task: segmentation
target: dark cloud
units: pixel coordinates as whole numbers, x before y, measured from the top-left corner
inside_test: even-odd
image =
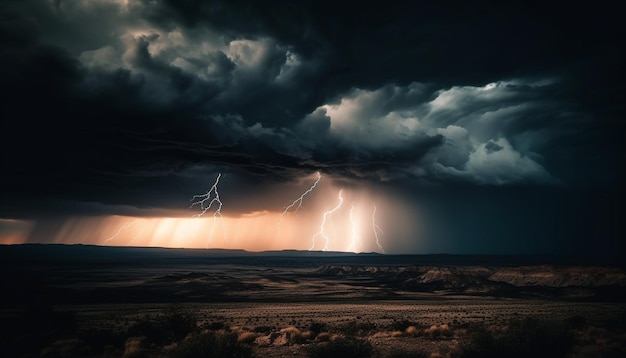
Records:
[[[500,151],[504,148],[503,146],[499,145],[492,141],[489,141],[485,146],[485,151],[489,154]]]
[[[372,181],[410,180],[420,185],[463,185],[618,186],[623,178],[623,146],[618,129],[623,107],[619,99],[623,64],[622,32],[613,4],[557,9],[527,5],[376,3],[347,7],[322,2],[178,1],[30,1],[6,1],[1,7],[0,85],[4,90],[1,131],[3,216],[27,211],[36,206],[43,212],[57,200],[150,208],[167,207],[178,194],[154,195],[200,182],[218,171],[233,173],[264,188],[278,181],[287,181],[318,170],[339,177]]]

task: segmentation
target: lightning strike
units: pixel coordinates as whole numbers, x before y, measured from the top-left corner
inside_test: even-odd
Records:
[[[320,172],[317,172],[318,177],[311,187],[303,193],[300,197],[293,201],[290,205],[286,206],[282,214],[281,215],[281,220],[288,211],[292,208],[298,204],[294,211],[293,210],[294,213],[298,211],[301,207],[305,196],[314,190],[321,178],[321,176]]]
[[[330,219],[331,215],[341,207],[343,202],[342,190],[340,190],[338,195],[339,201],[336,207],[330,210],[325,211],[323,215],[323,219],[320,226],[320,230],[313,236],[312,241],[312,245],[309,251],[313,250],[315,246],[316,238],[321,235],[325,240],[325,244],[323,250],[324,251],[328,251],[328,246],[330,239],[325,231],[326,221]]]
[[[285,207],[279,218],[278,223],[269,228],[270,229],[274,228],[276,231],[279,228],[286,214],[294,207],[293,213],[295,213],[302,207],[304,197],[310,193],[315,189],[321,178],[320,172],[317,172],[317,178],[310,188],[303,193],[289,205]]]
[[[351,226],[351,241],[350,246],[349,246],[347,251],[354,252],[358,252],[357,243],[360,242],[360,235],[357,224],[356,224],[353,213],[354,209],[354,203],[352,203],[351,208],[349,214],[349,218]]]
[[[130,227],[134,225],[137,221],[137,219],[134,219],[132,222],[122,225],[117,231],[116,233],[104,241],[104,243],[106,243],[112,240],[113,240],[119,236],[121,232]]]
[[[384,235],[384,233],[382,229],[376,224],[376,219],[375,217],[377,208],[375,204],[374,203],[373,208],[374,208],[372,216],[372,223],[374,235],[376,240],[376,244],[383,254],[386,253],[381,245],[379,235]]]
[[[218,188],[219,181],[221,177],[221,173],[218,173],[216,180],[212,187],[204,194],[194,195],[190,201],[192,201],[190,208],[196,205],[200,205],[201,212],[192,216],[198,218],[205,214],[212,207],[214,203],[217,203],[217,207],[213,213],[213,223],[209,239],[207,243],[207,248],[209,248],[209,242],[212,241],[218,215],[223,221],[223,217],[221,213],[221,209],[223,204],[221,200],[219,195]]]

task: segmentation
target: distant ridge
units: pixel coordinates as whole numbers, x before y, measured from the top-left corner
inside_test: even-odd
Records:
[[[138,260],[146,263],[161,264],[172,262],[179,264],[207,264],[228,263],[260,265],[265,261],[279,261],[286,265],[292,264],[296,266],[312,266],[324,264],[402,265],[428,265],[461,266],[477,265],[498,266],[538,265],[543,264],[568,265],[607,265],[624,266],[624,263],[604,262],[598,259],[564,256],[536,255],[467,255],[445,254],[399,254],[359,253],[324,251],[292,250],[293,249],[252,252],[239,249],[193,249],[149,247],[103,246],[76,244],[72,245],[62,244],[20,244],[18,245],[0,245],[0,265],[16,265],[41,262],[39,263],[114,263],[121,264]]]

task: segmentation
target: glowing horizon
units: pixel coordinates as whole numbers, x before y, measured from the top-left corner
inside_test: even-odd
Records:
[[[3,220],[0,233],[0,244],[45,243],[70,244],[89,244],[105,246],[136,246],[147,247],[241,249],[248,251],[295,250],[353,252],[374,252],[385,253],[387,248],[401,248],[408,235],[414,235],[418,216],[403,203],[401,198],[394,198],[378,193],[370,187],[351,185],[317,172],[303,177],[294,185],[274,187],[271,192],[275,195],[250,196],[249,201],[256,204],[257,210],[245,212],[229,209],[228,178],[224,179],[221,173],[209,179],[208,192],[192,195],[190,207],[177,209],[158,215],[149,215],[151,209],[135,215],[76,215],[49,220]],[[220,198],[221,184],[220,177],[226,185],[224,197]],[[279,207],[275,205],[281,202],[285,205]],[[383,236],[383,231],[393,234]],[[262,208],[271,205],[273,209]]]
[[[33,233],[37,220],[24,221],[16,220],[10,221],[16,229],[0,233],[0,244],[41,243],[74,244],[89,244],[105,246],[135,246],[148,247],[242,249],[247,251],[294,250],[353,252],[376,252],[385,253],[384,246],[393,244],[388,237],[380,238],[374,228],[385,223],[375,222],[369,208],[376,205],[389,209],[395,209],[398,205],[385,198],[373,197],[368,191],[342,188],[333,185],[319,186],[315,192],[309,194],[304,205],[297,211],[260,211],[236,214],[225,212],[217,221],[210,210],[203,217],[189,209],[186,217],[179,217],[180,211],[171,216],[146,217],[117,215],[101,216],[76,216],[64,218],[52,229],[43,229],[45,240]],[[316,245],[311,246],[311,240],[320,233],[320,228],[324,228],[322,240]],[[388,209],[387,215],[380,216],[382,220],[397,217],[397,212]],[[347,205],[338,205],[338,195],[353,204]],[[405,232],[409,221],[404,220]]]
[[[215,222],[211,215],[205,218],[145,217],[121,216],[117,215],[89,217],[74,217],[66,219],[57,233],[45,242],[60,244],[92,244],[102,246],[130,246],[153,247],[241,249],[248,251],[261,251],[290,249],[309,250],[312,229],[319,225],[314,218],[304,217],[289,214],[281,217],[280,213],[262,212],[243,216],[235,217],[225,216]],[[359,252],[350,248],[351,244],[349,231],[353,229],[350,221],[343,218],[334,221],[336,234],[329,237],[327,251]],[[4,235],[1,239],[1,244],[14,244],[37,243],[29,240],[28,232],[20,235]],[[372,249],[365,252],[379,251],[372,232],[371,243],[358,243]],[[369,223],[360,230],[366,230]],[[280,220],[280,228],[275,226]]]

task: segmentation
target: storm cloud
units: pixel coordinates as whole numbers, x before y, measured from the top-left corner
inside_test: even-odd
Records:
[[[0,214],[7,218],[33,216],[32,212],[64,211],[60,202],[69,203],[67,211],[100,212],[99,205],[111,208],[140,207],[156,210],[170,206],[178,188],[199,185],[218,172],[228,172],[262,191],[318,171],[340,180],[415,188],[435,186],[476,187],[608,188],[621,193],[624,159],[619,125],[624,113],[621,99],[624,31],[614,4],[571,5],[566,9],[528,4],[369,3],[349,6],[310,1],[63,1],[4,1],[0,8],[0,84],[4,93],[0,110],[2,163]],[[256,210],[241,201],[238,211]]]

